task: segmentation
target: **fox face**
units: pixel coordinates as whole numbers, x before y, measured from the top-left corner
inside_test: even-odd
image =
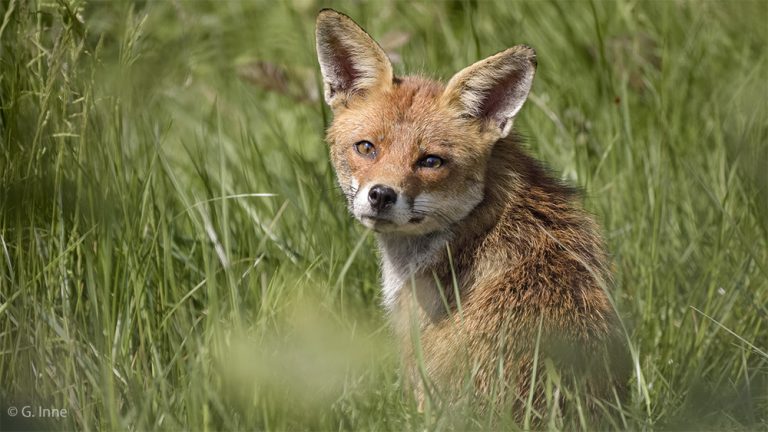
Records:
[[[483,199],[486,169],[493,145],[510,132],[513,118],[521,107],[530,89],[535,71],[535,55],[532,49],[522,46],[509,49],[460,71],[446,85],[419,77],[395,77],[389,59],[376,42],[347,16],[331,10],[322,10],[317,19],[317,51],[325,86],[325,99],[335,115],[327,134],[331,158],[351,213],[364,225],[378,232],[411,235],[423,235],[446,229],[467,216]]]
[[[465,217],[482,199],[483,183],[487,149],[477,151],[467,148],[466,135],[461,129],[473,126],[465,120],[449,117],[447,108],[441,105],[442,87],[424,80],[405,79],[385,91],[348,101],[347,106],[337,110],[335,119],[328,133],[331,155],[341,187],[347,198],[350,211],[364,225],[380,232],[396,232],[412,234],[425,234],[445,227]]]

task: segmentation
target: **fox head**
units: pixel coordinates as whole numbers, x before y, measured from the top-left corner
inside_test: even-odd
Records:
[[[503,139],[510,133],[513,121],[528,96],[536,68],[535,52],[527,46],[515,46],[476,63],[460,71],[445,84],[417,77],[395,77],[392,66],[385,52],[366,32],[347,16],[326,8],[318,14],[316,32],[317,52],[324,83],[324,96],[335,117],[327,132],[332,162],[352,214],[364,225],[378,232],[420,235],[446,229],[465,218],[483,199],[487,164],[494,145],[505,145]]]

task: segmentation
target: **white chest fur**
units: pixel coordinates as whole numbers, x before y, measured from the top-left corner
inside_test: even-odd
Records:
[[[412,288],[417,291],[420,297],[424,294],[423,291],[436,291],[433,277],[427,270],[441,258],[451,236],[450,232],[439,232],[423,236],[400,236],[388,234],[380,234],[378,238],[381,252],[382,288],[384,306],[391,311],[395,304],[398,296],[403,289]]]

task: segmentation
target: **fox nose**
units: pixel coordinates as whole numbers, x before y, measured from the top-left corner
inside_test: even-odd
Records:
[[[374,210],[381,211],[394,204],[397,200],[397,193],[390,187],[382,185],[374,185],[370,190],[368,196],[369,203]]]

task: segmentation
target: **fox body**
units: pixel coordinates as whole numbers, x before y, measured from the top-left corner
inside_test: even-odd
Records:
[[[445,84],[419,77],[395,77],[389,59],[376,42],[347,16],[331,10],[322,10],[317,18],[317,50],[325,87],[325,98],[335,117],[327,132],[331,158],[350,211],[362,224],[376,232],[381,256],[383,303],[388,310],[410,375],[419,383],[418,353],[423,360],[422,376],[442,389],[457,389],[469,379],[476,395],[510,393],[523,396],[529,391],[535,353],[551,358],[565,368],[586,371],[610,356],[611,347],[617,340],[616,317],[604,289],[611,282],[601,241],[593,221],[576,203],[574,190],[560,183],[522,149],[511,125],[530,91],[536,67],[535,51],[526,46],[516,46],[465,68]],[[591,387],[602,387],[604,378],[588,381]],[[425,388],[417,385],[421,397]]]

